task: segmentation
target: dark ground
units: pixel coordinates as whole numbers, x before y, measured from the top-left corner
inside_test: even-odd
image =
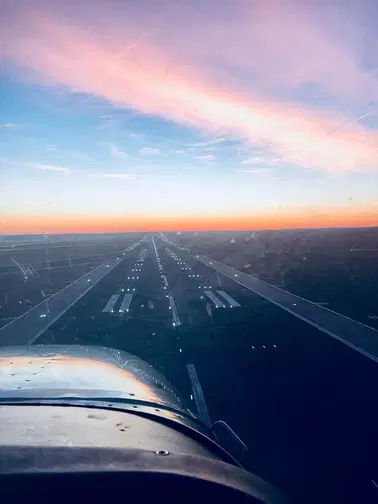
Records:
[[[164,233],[167,238],[185,247],[189,247],[193,254],[203,254],[214,258],[271,284],[276,285],[313,302],[320,302],[324,306],[374,327],[378,328],[378,318],[368,318],[378,316],[378,228],[326,229],[248,232],[223,232],[201,233]]]
[[[182,394],[189,397],[190,389],[185,364],[194,363],[203,387],[212,420],[221,418],[229,422],[250,448],[245,462],[248,468],[277,486],[299,502],[364,501],[364,496],[376,490],[370,481],[377,478],[377,444],[378,406],[375,392],[378,385],[378,364],[372,361],[193,259],[189,259],[186,251],[178,250],[155,236],[155,242],[169,286],[166,290],[158,269],[152,239],[125,255],[124,260],[40,337],[36,343],[78,343],[111,346],[134,353],[161,370]],[[328,307],[374,326],[377,321],[369,317],[377,314],[377,267],[372,249],[377,248],[378,230],[320,230],[257,234],[248,233],[165,235],[168,239],[190,248],[190,252],[209,255],[261,278],[314,301],[329,303]],[[32,244],[0,252],[0,315],[5,318],[19,315],[41,299],[41,292],[50,284],[51,292],[57,290],[108,258],[113,258],[142,236],[124,235],[100,240],[79,237],[73,247],[63,241],[50,246],[46,262],[46,244]],[[119,313],[117,304],[114,313],[102,312],[111,294],[125,294],[128,287],[134,295],[129,313]],[[215,293],[221,287],[242,306],[216,309],[202,292],[208,289]],[[167,297],[168,291],[175,300],[182,326],[174,327]],[[24,275],[21,270],[30,263],[39,275]],[[142,265],[138,259],[143,249],[147,252]],[[168,254],[169,249],[182,259],[176,260]],[[370,249],[355,252],[349,249]]]

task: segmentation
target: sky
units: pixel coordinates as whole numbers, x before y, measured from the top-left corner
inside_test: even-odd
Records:
[[[0,233],[114,232],[131,231],[231,229],[266,229],[378,225],[378,30],[378,2],[374,0],[165,0],[0,0]]]

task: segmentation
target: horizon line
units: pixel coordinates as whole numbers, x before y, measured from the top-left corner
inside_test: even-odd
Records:
[[[163,229],[152,231],[141,230],[108,232],[110,231],[89,232],[91,231],[73,232],[68,231],[62,232],[46,232],[8,233],[0,233],[0,237],[23,236],[36,236],[41,235],[46,236],[51,235],[55,236],[74,235],[111,235],[134,234],[138,233],[145,234],[157,234],[161,232],[170,233],[196,233],[219,232],[225,233],[230,232],[256,232],[260,233],[270,231],[303,231],[330,230],[353,229],[378,229],[378,225],[361,225],[359,226],[350,226],[308,227],[269,228],[259,229],[248,228],[242,229],[213,229],[183,230],[177,229],[176,231]]]

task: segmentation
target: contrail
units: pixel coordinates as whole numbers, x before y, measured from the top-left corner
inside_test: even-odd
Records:
[[[345,127],[355,123],[375,113],[378,109],[378,107],[375,107],[374,109],[366,113],[361,115],[349,122],[340,126],[329,133],[326,135],[328,136],[332,135],[337,132],[341,129]]]
[[[374,113],[378,110],[378,107],[375,108],[369,112],[366,113],[360,116],[353,120],[349,123],[347,124],[352,124],[368,116],[373,114]]]

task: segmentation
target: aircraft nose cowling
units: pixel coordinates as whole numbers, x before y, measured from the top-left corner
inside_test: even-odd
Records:
[[[25,346],[4,347],[0,349],[0,372],[1,398],[20,395],[24,397],[57,398],[71,397],[96,398],[108,398],[126,399],[151,403],[177,410],[187,410],[182,400],[175,390],[164,377],[146,362],[129,353],[109,348],[92,346],[72,345],[35,345]]]

